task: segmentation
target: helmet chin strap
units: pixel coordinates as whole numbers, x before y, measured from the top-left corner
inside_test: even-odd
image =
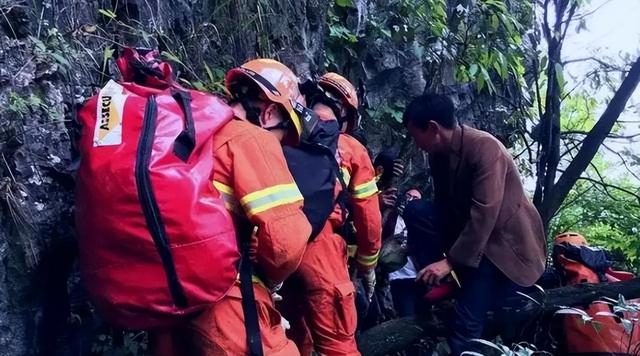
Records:
[[[266,130],[270,130],[268,131],[279,129],[287,130],[290,127],[289,122],[290,121],[284,120],[286,121],[282,121],[275,125],[270,127],[262,127]]]

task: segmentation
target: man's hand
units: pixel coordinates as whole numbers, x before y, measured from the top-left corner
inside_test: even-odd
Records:
[[[396,205],[397,201],[397,188],[388,188],[382,192],[381,197],[383,207],[388,208],[394,207]]]
[[[446,258],[431,264],[426,267],[419,272],[417,276],[416,281],[420,281],[427,284],[434,285],[438,285],[443,278],[448,275],[452,271],[452,267]]]
[[[393,165],[393,176],[397,177],[401,177],[404,173],[404,167],[403,163],[401,159],[395,159]]]
[[[375,270],[374,269],[370,269],[370,270],[365,271],[360,274],[364,288],[367,298],[368,301],[370,302],[373,296],[375,290],[376,280]]]

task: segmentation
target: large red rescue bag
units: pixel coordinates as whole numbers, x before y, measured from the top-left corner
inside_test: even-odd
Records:
[[[79,120],[83,127],[79,145],[81,161],[77,176],[76,197],[76,224],[79,237],[81,274],[86,287],[101,316],[115,326],[133,329],[145,329],[170,325],[185,316],[217,301],[225,295],[236,279],[239,254],[233,223],[219,192],[212,186],[213,162],[212,135],[234,116],[230,107],[214,96],[180,87],[173,80],[170,66],[158,60],[157,51],[144,55],[126,48],[118,62],[123,78],[121,82],[110,81],[94,96],[89,99],[79,113]]]
[[[563,327],[565,334],[565,342],[566,354],[573,355],[635,355],[640,353],[640,328],[636,325],[626,330],[620,318],[611,316],[613,311],[611,304],[596,302],[583,309],[592,319],[595,325],[584,322],[580,316],[574,315],[563,315]],[[561,238],[556,240],[556,245],[554,249],[554,260],[556,267],[562,274],[563,284],[568,285],[582,283],[599,283],[603,281],[612,282],[634,278],[632,273],[612,270],[603,250],[588,247],[583,237],[577,234],[570,236],[572,242],[567,242],[564,233]],[[634,312],[618,311],[619,315],[635,324],[637,316]],[[577,245],[575,242],[577,237],[580,241]],[[636,303],[640,301],[630,301]]]

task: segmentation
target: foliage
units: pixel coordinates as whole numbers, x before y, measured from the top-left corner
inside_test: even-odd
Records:
[[[503,91],[499,84],[513,83],[524,86],[525,56],[522,37],[530,23],[532,8],[527,2],[519,2],[515,6],[504,0],[459,1],[431,0],[393,0],[384,3],[384,11],[370,11],[362,33],[356,33],[356,29],[347,25],[348,16],[353,10],[353,3],[338,1],[330,9],[328,19],[330,33],[327,42],[325,63],[329,69],[338,69],[347,61],[359,58],[358,52],[366,47],[366,41],[383,41],[410,46],[417,57],[422,58],[427,62],[440,62],[453,61],[456,65],[456,77],[461,83],[470,82],[475,84],[478,91],[486,90],[491,94]],[[520,92],[510,92],[509,96],[520,96]]]
[[[598,334],[604,326],[596,317],[609,317],[614,318],[616,322],[620,323],[623,327],[624,331],[627,335],[631,335],[638,326],[640,313],[640,304],[632,301],[627,301],[623,295],[618,295],[618,300],[606,297],[601,300],[593,302],[610,305],[611,312],[603,311],[598,312],[592,316],[583,310],[578,308],[562,307],[554,313],[557,315],[571,315],[580,318],[585,327],[592,327]],[[633,342],[634,338],[630,337],[628,345],[625,345],[630,354],[636,355],[640,350],[636,349],[631,349],[634,347]]]
[[[106,354],[116,356],[142,356],[148,354],[147,334],[144,332],[117,332],[111,330],[97,335],[91,348],[92,353],[99,355]]]
[[[588,181],[579,181],[569,195],[564,205],[552,221],[551,228],[552,235],[568,231],[574,231],[583,234],[593,246],[599,246],[611,251],[622,259],[623,266],[640,273],[640,203],[628,194],[617,189],[603,187]],[[616,184],[629,190],[639,190],[626,180],[622,180]]]
[[[496,79],[505,83],[511,81],[518,86],[526,87],[523,76],[525,71],[524,62],[526,54],[523,48],[523,40],[524,28],[532,8],[524,2],[520,3],[521,8],[519,12],[512,13],[505,2],[496,0],[477,1],[475,6],[466,6],[459,5],[456,9],[456,16],[460,18],[456,30],[452,33],[454,41],[463,50],[457,60],[459,64],[457,78],[464,82],[474,82],[479,91],[485,88],[492,94],[497,93]],[[527,96],[527,90],[522,93]]]
[[[8,104],[6,110],[10,113],[15,114],[18,118],[23,118],[27,115],[33,110],[46,109],[47,107],[43,101],[36,95],[32,93],[28,96],[24,97],[20,95],[17,92],[13,91],[9,93]]]
[[[480,339],[473,339],[470,341],[486,346],[490,350],[492,354],[503,356],[521,356],[544,355],[551,355],[550,353],[543,351],[538,351],[535,346],[527,343],[519,343],[515,344],[511,347],[504,345],[500,340],[496,340],[496,342]],[[461,354],[463,356],[482,356],[486,354],[470,351],[466,351]]]

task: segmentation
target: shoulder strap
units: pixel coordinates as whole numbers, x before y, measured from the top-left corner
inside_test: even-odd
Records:
[[[240,285],[242,300],[242,306],[245,325],[246,337],[249,349],[249,356],[263,356],[263,352],[255,297],[253,288],[252,273],[252,264],[249,255],[249,248],[251,235],[250,228],[239,229],[248,231],[240,231],[241,258],[240,263]]]
[[[336,199],[335,203],[339,205],[341,210],[342,217],[343,223],[340,234],[347,243],[350,243],[352,239],[351,233],[352,231],[347,220],[350,216],[348,203],[349,193],[348,186],[344,178],[343,172],[338,162],[334,157],[333,161],[336,163],[337,171],[337,177],[341,185],[341,190]]]

